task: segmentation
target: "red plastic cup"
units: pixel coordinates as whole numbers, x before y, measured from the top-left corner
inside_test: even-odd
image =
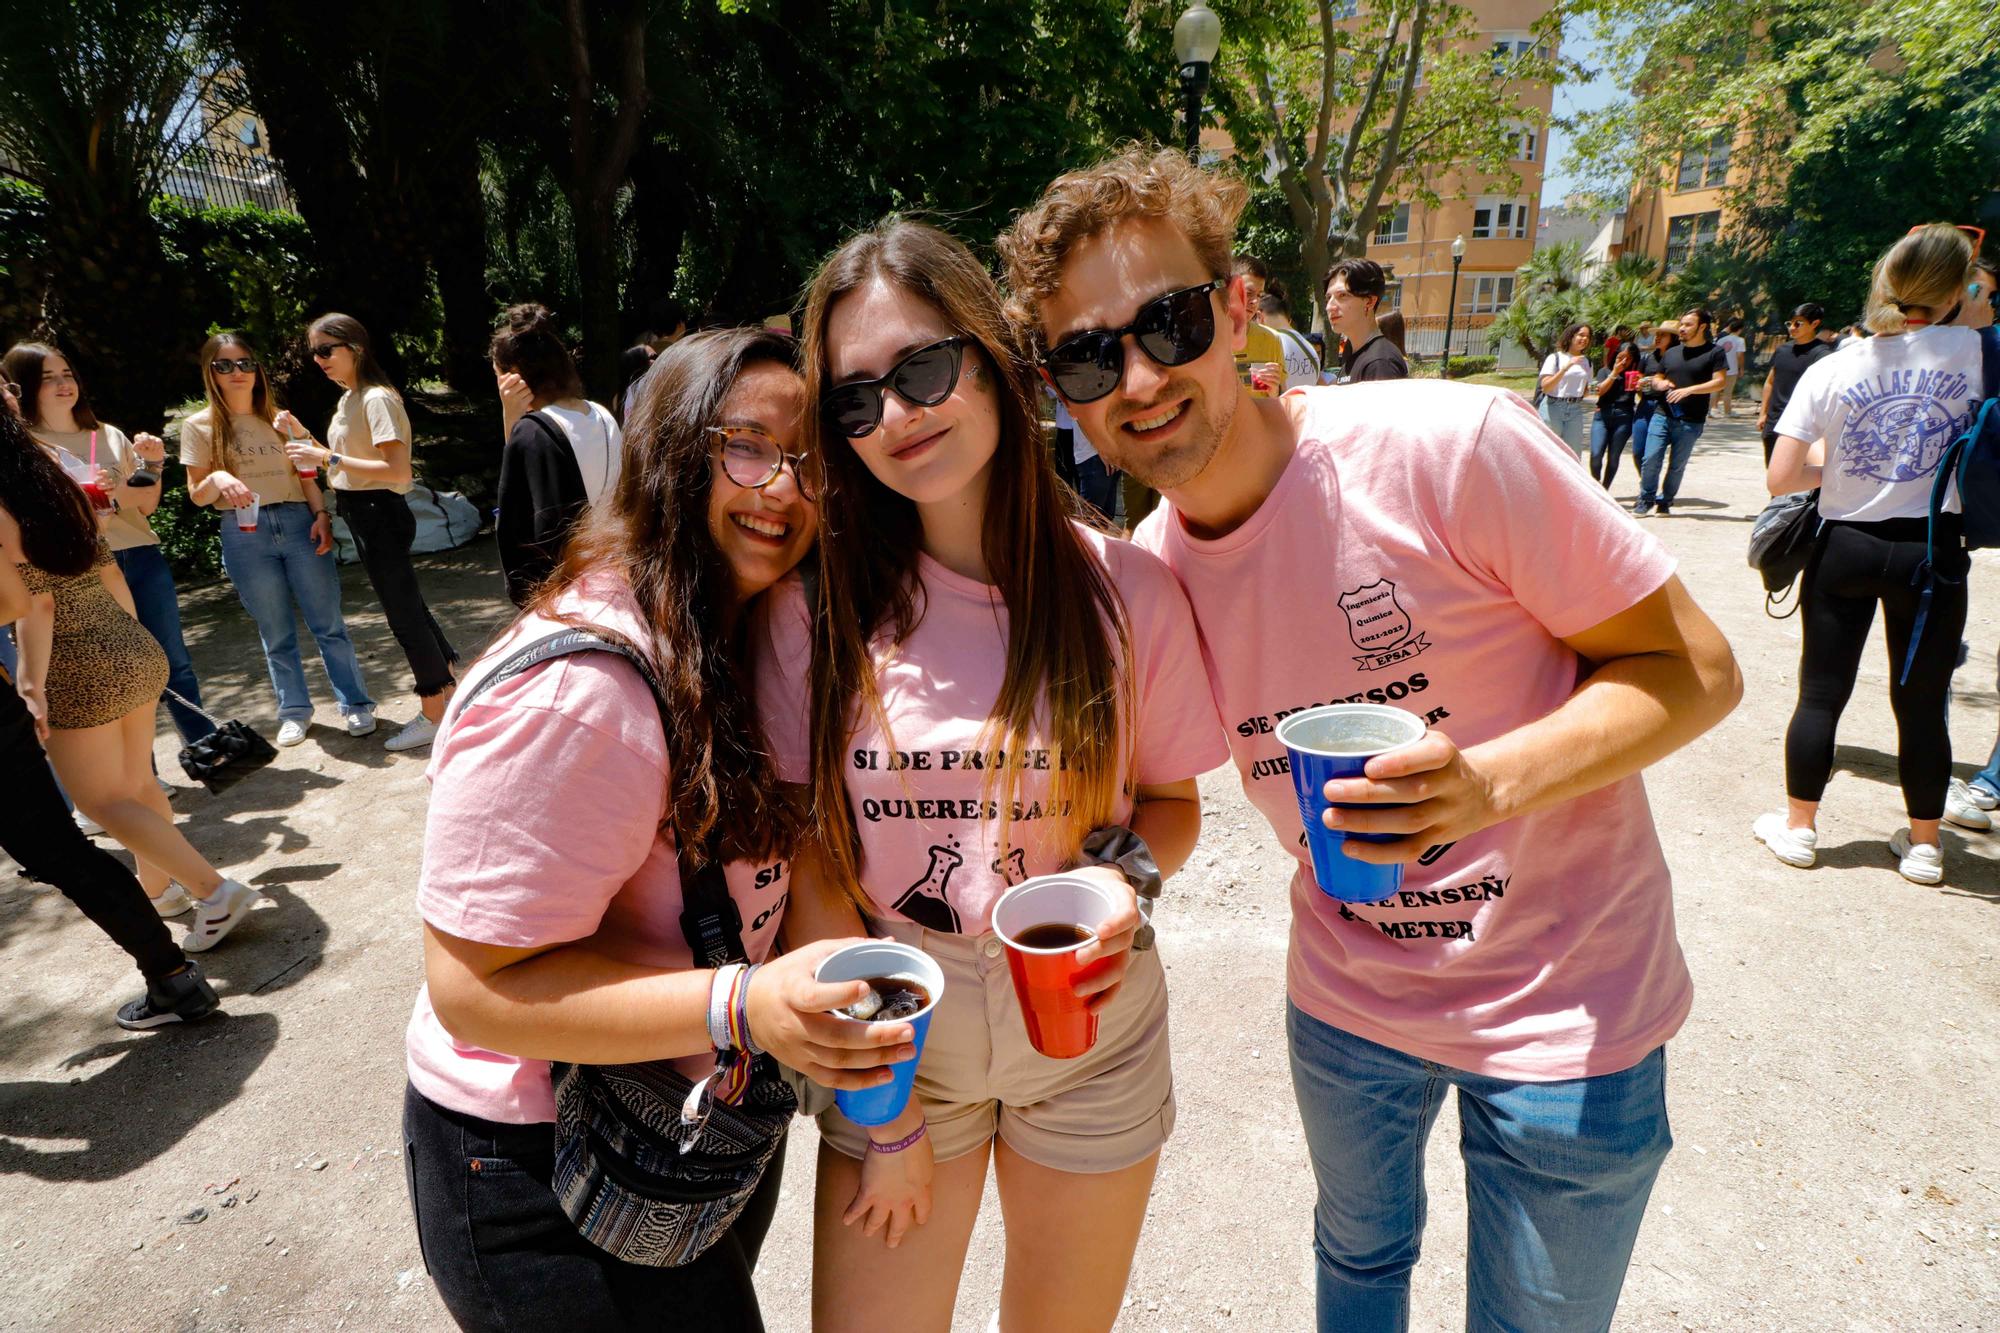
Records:
[[[1627,391],[1634,391],[1639,387],[1640,371],[1630,370],[1624,373],[1624,386]]]
[[[1012,980],[1031,1044],[1043,1055],[1058,1059],[1078,1058],[1093,1047],[1098,1033],[1098,1018],[1074,987],[1097,967],[1080,965],[1077,951],[1097,937],[1097,928],[1122,906],[1112,889],[1090,880],[1059,874],[1030,879],[1004,893],[992,911],[992,929],[1005,945]],[[1031,938],[1038,926],[1067,926],[1082,930],[1086,938],[1050,947],[1036,947]]]

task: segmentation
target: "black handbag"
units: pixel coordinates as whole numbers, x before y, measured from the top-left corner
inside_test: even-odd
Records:
[[[225,790],[246,775],[270,763],[277,755],[276,748],[252,728],[238,720],[220,720],[170,688],[165,691],[168,697],[207,720],[215,728],[211,733],[184,746],[178,753],[178,762],[186,775],[215,794]]]
[[[674,1268],[691,1262],[728,1231],[755,1193],[797,1110],[797,1099],[769,1055],[757,1055],[740,1099],[732,1102],[717,1092],[720,1075],[695,1083],[666,1060],[619,1065],[553,1064],[551,1070],[557,1108],[552,1188],[567,1216],[590,1243],[628,1263]],[[741,920],[712,842],[699,869],[681,848],[679,862],[684,903],[681,925],[697,966],[711,968],[748,959],[741,940]],[[635,647],[602,631],[571,628],[532,641],[457,696],[452,714],[489,686],[555,657],[586,651],[607,651],[626,658],[641,672],[660,707],[663,726],[669,725],[665,700],[647,662]]]
[[[1818,510],[1819,492],[1815,490],[1774,497],[1754,521],[1749,540],[1748,564],[1761,573],[1767,591],[1766,614],[1778,619],[1786,618],[1798,609],[1797,600],[1783,613],[1773,609],[1782,604],[1786,595],[1805,570],[1823,524]]]

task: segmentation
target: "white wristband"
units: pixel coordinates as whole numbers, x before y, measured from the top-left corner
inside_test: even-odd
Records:
[[[706,1015],[706,1026],[713,1046],[718,1052],[734,1049],[729,1032],[727,1008],[736,973],[742,971],[746,964],[730,963],[717,968],[712,976]]]

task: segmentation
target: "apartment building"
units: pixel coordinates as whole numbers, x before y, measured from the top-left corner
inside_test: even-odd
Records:
[[[1455,238],[1464,237],[1464,253],[1458,276],[1455,311],[1451,317],[1453,354],[1486,354],[1489,341],[1480,331],[1513,300],[1517,267],[1526,262],[1537,241],[1547,144],[1545,126],[1554,90],[1546,84],[1520,88],[1521,119],[1512,123],[1516,148],[1512,166],[1518,181],[1488,179],[1452,170],[1431,185],[1442,201],[1433,209],[1415,201],[1386,203],[1366,253],[1393,272],[1386,306],[1404,312],[1408,350],[1428,356],[1441,352],[1453,299],[1452,246]],[[1534,25],[1551,8],[1547,0],[1467,0],[1481,44],[1511,55],[1535,48]]]
[[[1735,226],[1738,218],[1732,200],[1732,187],[1741,184],[1740,172],[1731,163],[1736,134],[1726,127],[1682,152],[1678,162],[1667,165],[1656,179],[1636,181],[1626,212],[1624,249],[1628,253],[1644,253],[1661,262],[1665,273],[1672,274],[1697,250],[1715,243]]]

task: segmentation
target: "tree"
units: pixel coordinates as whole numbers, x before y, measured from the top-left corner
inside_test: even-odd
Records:
[[[197,0],[158,0],[141,5],[113,0],[78,0],[70,5],[14,5],[0,52],[0,148],[41,191],[43,213],[42,308],[30,314],[76,354],[98,410],[131,429],[157,428],[170,397],[185,389],[194,348],[161,347],[162,333],[178,326],[175,275],[166,261],[151,205],[169,171],[199,131],[203,111],[227,97],[199,35]]]
[[[1228,17],[1218,107],[1245,163],[1265,162],[1283,192],[1301,246],[1301,265],[1314,292],[1335,260],[1363,253],[1386,199],[1438,203],[1442,175],[1513,183],[1511,122],[1529,118],[1514,93],[1521,82],[1553,82],[1561,73],[1560,63],[1541,50],[1502,58],[1480,47],[1470,11],[1442,0],[1370,0],[1358,9],[1332,0],[1275,0],[1235,8]],[[1324,328],[1324,311],[1315,311],[1315,323]]]

